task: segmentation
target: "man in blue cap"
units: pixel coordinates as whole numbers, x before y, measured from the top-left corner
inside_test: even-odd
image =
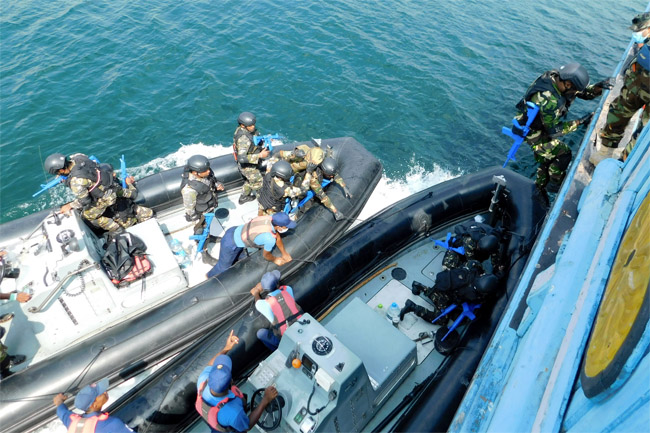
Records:
[[[268,321],[271,326],[258,330],[257,335],[258,339],[267,347],[271,350],[276,350],[279,345],[281,337],[289,326],[299,319],[303,312],[301,308],[295,301],[292,287],[284,285],[278,287],[279,282],[281,275],[280,271],[276,270],[264,274],[261,280],[250,292],[255,298],[255,307]],[[264,299],[260,296],[264,290],[267,294]]]
[[[283,211],[270,216],[258,216],[245,224],[227,229],[221,240],[218,263],[206,274],[208,278],[216,276],[226,270],[238,261],[245,247],[263,249],[262,254],[265,259],[280,266],[290,262],[292,258],[285,249],[280,234],[296,227],[296,222],[291,220],[288,214]],[[272,252],[275,247],[280,251],[281,257],[274,256]]]
[[[66,398],[65,394],[60,393],[55,396],[53,400],[54,404],[57,408],[57,415],[64,425],[68,428],[68,432],[96,433],[126,433],[134,432],[119,419],[114,417],[110,417],[107,413],[102,413],[101,409],[108,400],[108,395],[107,391],[109,383],[108,378],[104,379],[86,386],[80,390],[75,399],[75,407],[85,412],[81,415],[74,413],[68,409],[64,402]]]
[[[248,418],[244,409],[245,403],[243,394],[236,386],[232,385],[232,359],[226,354],[240,340],[231,331],[224,348],[211,359],[200,375],[197,382],[197,396],[195,406],[197,411],[210,427],[212,432],[235,431],[241,432],[247,431],[255,425],[266,407],[278,394],[276,389],[272,386],[266,388],[261,402]]]

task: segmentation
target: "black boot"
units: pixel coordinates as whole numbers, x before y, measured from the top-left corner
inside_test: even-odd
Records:
[[[430,323],[436,318],[440,315],[440,311],[434,306],[434,311],[431,311],[422,306],[415,304],[412,300],[407,299],[404,307],[400,312],[400,320],[403,320],[405,314],[412,312],[417,316]]]
[[[248,202],[255,200],[256,197],[255,196],[252,192],[247,195],[242,194],[237,202],[241,205]]]
[[[417,296],[421,293],[427,293],[429,289],[428,287],[416,281],[413,281],[412,286],[412,293]]]
[[[204,249],[201,253],[203,263],[213,266],[217,264],[218,260],[213,257]]]

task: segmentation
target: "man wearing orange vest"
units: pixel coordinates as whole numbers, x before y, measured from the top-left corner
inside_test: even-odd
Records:
[[[108,395],[107,391],[109,383],[107,378],[102,379],[104,380],[85,386],[77,395],[74,403],[76,408],[86,412],[81,415],[74,413],[68,409],[64,402],[66,398],[65,394],[59,393],[54,397],[53,402],[57,409],[57,415],[67,428],[69,433],[126,433],[134,431],[117,418],[111,417],[106,413],[101,412],[102,407],[108,400]]]
[[[195,406],[197,411],[210,427],[212,432],[230,432],[235,431],[239,432],[248,431],[259,419],[266,406],[277,396],[277,390],[272,386],[266,388],[261,402],[251,414],[250,419],[246,414],[244,407],[245,403],[243,394],[236,386],[232,385],[232,359],[226,354],[240,340],[231,332],[224,348],[212,358],[200,375],[197,382],[197,395]]]
[[[287,213],[280,212],[270,216],[258,216],[245,224],[227,229],[221,240],[218,263],[206,275],[210,278],[218,275],[226,270],[238,261],[245,247],[263,249],[262,254],[265,259],[280,266],[290,262],[292,258],[285,249],[280,235],[288,230],[296,227],[296,222],[291,220]],[[273,256],[272,252],[276,246],[282,257]]]
[[[289,326],[299,319],[303,312],[301,308],[295,301],[292,288],[286,285],[278,286],[281,275],[278,269],[264,274],[261,280],[250,292],[254,297],[256,309],[268,320],[270,327],[258,330],[257,335],[258,339],[263,343],[271,350],[276,350],[279,345],[281,337]],[[262,290],[268,293],[263,300],[261,296]]]

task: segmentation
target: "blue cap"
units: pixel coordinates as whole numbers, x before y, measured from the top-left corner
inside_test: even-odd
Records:
[[[104,379],[86,386],[78,393],[75,399],[75,407],[85,412],[86,412],[96,399],[100,395],[107,391],[109,384],[108,378],[104,378]]]
[[[225,391],[229,388],[231,381],[232,362],[230,357],[226,355],[219,355],[215,360],[211,371],[208,378],[208,385],[211,390],[216,393],[221,393]]]
[[[280,271],[274,270],[264,274],[261,280],[261,285],[263,289],[267,291],[272,291],[276,289],[278,285],[281,275]]]
[[[275,213],[272,217],[272,222],[274,226],[283,227],[287,227],[288,229],[292,229],[296,227],[296,222],[291,220],[288,214],[284,212]]]

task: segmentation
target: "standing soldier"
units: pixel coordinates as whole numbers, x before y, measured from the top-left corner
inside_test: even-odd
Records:
[[[281,160],[274,163],[270,171],[264,175],[262,187],[258,199],[258,215],[272,215],[283,210],[286,198],[296,198],[305,194],[309,189],[309,183],[312,176],[313,168],[308,168],[309,171],[301,183],[301,187],[293,186],[290,182],[293,172],[290,163],[284,160]]]
[[[66,176],[65,184],[69,186],[75,196],[75,200],[62,206],[60,212],[67,213],[72,209],[79,209],[83,218],[96,226],[108,231],[116,231],[121,230],[121,226],[111,215],[111,211],[107,212],[108,208],[116,204],[118,197],[124,197],[131,201],[132,191],[124,190],[115,180],[112,168],[109,164],[99,164],[80,152],[67,157],[59,152],[47,157],[44,163],[44,167],[50,174]],[[151,209],[140,207],[140,218],[150,217],[154,214]],[[125,180],[128,185],[132,185],[135,181],[133,177],[129,177]]]
[[[252,137],[259,134],[255,126],[256,118],[254,114],[249,112],[242,112],[238,118],[238,126],[234,134],[233,145],[233,152],[240,171],[245,180],[239,200],[240,205],[255,199],[255,194],[262,188],[263,180],[259,165],[261,161],[270,155],[269,150],[255,145]]]
[[[194,155],[188,159],[182,178],[181,187],[181,192],[183,199],[183,204],[185,211],[185,217],[188,222],[195,222],[194,233],[196,235],[203,233],[205,224],[205,218],[203,214],[213,212],[217,206],[218,202],[218,192],[225,190],[223,184],[217,180],[211,168],[208,158],[202,155]],[[216,265],[216,259],[210,256],[204,247],[202,254],[203,262],[212,265]]]
[[[650,117],[650,11],[637,15],[632,21],[633,25],[629,28],[634,32],[633,36],[638,48],[638,53],[634,60],[625,72],[624,84],[619,95],[612,103],[609,110],[605,127],[600,135],[602,145],[591,160],[595,165],[603,159],[612,157],[623,135],[630,118],[641,108],[645,106],[642,117],[642,123],[645,127]],[[623,158],[627,157],[635,144],[635,140],[631,140],[623,153]]]
[[[588,100],[601,95],[604,81],[589,87],[589,75],[586,69],[578,63],[569,63],[556,70],[550,70],[538,77],[528,89],[524,97],[517,105],[518,113],[516,117],[520,124],[525,124],[527,120],[526,102],[531,102],[539,106],[539,112],[532,124],[529,132],[525,139],[532,148],[536,162],[541,165],[537,168],[536,184],[542,191],[548,189],[553,192],[558,190],[565,175],[572,158],[571,148],[557,138],[575,131],[581,124],[588,124],[592,117],[593,113],[572,121],[563,121],[571,104],[576,97]]]

